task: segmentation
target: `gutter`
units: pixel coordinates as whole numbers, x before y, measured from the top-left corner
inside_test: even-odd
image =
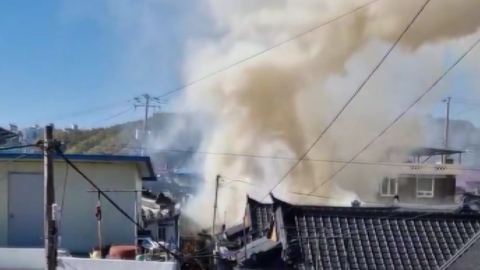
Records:
[[[473,244],[475,244],[480,238],[480,232],[477,232],[463,247],[440,267],[439,266],[438,270],[445,270],[447,269],[464,254],[467,250],[471,248]]]

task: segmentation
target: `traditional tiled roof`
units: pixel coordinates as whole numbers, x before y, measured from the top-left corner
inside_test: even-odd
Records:
[[[245,246],[267,235],[273,219],[273,207],[272,203],[263,203],[247,196],[247,201],[245,214],[246,216],[245,221],[227,229],[216,236],[217,244],[227,249],[230,254],[233,251],[244,250]]]
[[[285,250],[284,260],[291,263],[297,269],[366,269],[370,270],[381,269],[417,269],[422,270],[437,269],[459,254],[463,252],[463,248],[480,233],[480,214],[470,210],[443,212],[439,210],[427,211],[399,211],[395,208],[333,207],[315,206],[294,206],[274,198],[275,217],[278,234]]]
[[[480,240],[479,242],[480,233],[476,233],[478,234],[472,239],[470,246],[465,247],[465,250],[462,250],[448,262],[446,264],[444,267],[440,268],[440,270],[446,269],[451,270],[475,270],[479,269],[480,263]]]
[[[269,239],[266,237],[262,237],[250,243],[245,247],[239,250],[236,254],[236,261],[241,263],[244,267],[246,266],[251,266],[257,269],[279,269],[282,264],[281,257],[281,246],[279,242]]]
[[[439,269],[444,270],[446,269],[453,270],[472,270],[477,269],[480,264],[480,232],[473,237],[453,256],[448,260],[444,266]],[[463,199],[463,203],[467,208],[476,210],[476,211],[480,210],[480,196],[467,193]]]
[[[248,242],[254,241],[266,235],[267,232],[273,219],[273,205],[270,203],[262,203],[247,196],[247,213],[249,216],[250,224],[249,236],[250,234],[250,241]]]

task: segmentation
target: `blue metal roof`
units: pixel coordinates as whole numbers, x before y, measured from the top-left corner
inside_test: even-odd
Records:
[[[154,172],[150,157],[146,156],[137,156],[115,155],[99,155],[77,154],[66,154],[65,156],[73,162],[75,161],[86,162],[128,162],[137,163],[144,167],[147,172],[147,176],[143,176],[142,179],[144,181],[156,181],[156,176]],[[39,160],[43,159],[43,155],[39,153],[4,153],[0,152],[0,160],[5,159],[14,159],[18,158],[24,160]],[[62,159],[61,157],[54,154],[53,156],[54,160]]]
[[[17,134],[13,132],[6,129],[0,127],[0,138],[3,139],[8,139],[12,138],[17,137]]]

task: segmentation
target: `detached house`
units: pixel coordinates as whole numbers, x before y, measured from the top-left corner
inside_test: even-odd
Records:
[[[463,203],[454,208],[407,208],[403,206],[365,207],[356,203],[351,207],[311,206],[293,205],[273,197],[273,204],[263,204],[248,198],[245,227],[241,231],[223,235],[223,239],[240,242],[241,246],[228,252],[229,256],[222,260],[221,269],[363,269],[367,270],[384,269],[417,269],[421,270],[436,269],[478,269],[480,257],[480,216],[478,204],[480,197],[468,194]],[[246,239],[243,243],[238,239]],[[223,246],[224,254],[227,248]]]
[[[461,166],[463,152],[458,150],[434,148],[419,148],[413,150],[403,163],[391,162],[399,158],[392,154],[388,154],[382,164],[389,169],[390,174],[379,180],[381,181],[378,194],[376,197],[376,201],[390,202],[394,196],[398,195],[402,200],[402,202],[427,204],[449,204],[455,202],[455,191],[457,183],[457,179],[463,172]],[[362,193],[368,193],[368,191],[362,191]]]

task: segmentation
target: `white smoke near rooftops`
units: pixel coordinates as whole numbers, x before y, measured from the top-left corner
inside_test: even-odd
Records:
[[[422,6],[424,1],[387,1],[380,1],[313,32],[239,65],[187,89],[184,96],[184,107],[191,111],[202,111],[216,116],[216,125],[205,124],[204,133],[206,137],[200,148],[208,152],[300,158],[371,71]],[[471,44],[480,22],[476,12],[480,6],[480,1],[432,1],[370,81],[308,155],[305,159],[348,160],[359,152],[403,111],[444,72],[443,54],[447,45],[455,48],[456,57]],[[185,67],[185,81],[192,81],[325,22],[363,4],[368,1],[232,1],[204,0],[204,4],[210,8],[208,15],[214,23],[211,28],[219,35],[192,40],[187,52]],[[193,201],[186,213],[194,218],[203,226],[211,226],[215,175],[219,174],[229,178],[249,178],[252,185],[236,182],[219,191],[219,214],[227,210],[230,225],[239,221],[244,209],[246,192],[259,199],[264,198],[296,160],[243,157],[229,157],[211,154],[206,157],[202,167],[207,183],[203,192]],[[378,192],[378,183],[390,169],[379,166],[350,165],[314,194],[337,198],[337,202],[316,197],[299,198],[289,192],[309,193],[344,165],[340,163],[302,161],[274,191],[277,196],[288,201],[308,203],[349,204],[356,198],[373,201],[372,195]],[[376,162],[381,160],[387,149],[419,146],[427,143],[422,131],[422,120],[447,89],[441,84],[357,160]]]
[[[264,54],[181,91],[176,108],[196,115],[195,124],[174,123],[163,128],[169,131],[150,144],[152,148],[176,148],[187,149],[197,144],[176,142],[177,134],[188,133],[193,125],[202,130],[200,151],[209,152],[281,156],[295,159],[301,157],[387,51],[424,2],[417,0],[380,0],[370,6]],[[200,0],[181,5],[177,0],[178,10],[195,10],[182,18],[171,35],[159,34],[159,30],[172,29],[164,23],[164,13],[173,5],[162,0],[142,1],[126,1],[106,0],[104,10],[83,1],[99,20],[119,29],[127,45],[132,46],[131,62],[120,66],[128,71],[120,78],[129,77],[147,79],[157,83],[165,61],[171,57],[164,45],[174,44],[178,26],[189,27],[188,32],[201,30],[192,37],[186,51],[184,67],[184,82],[189,83],[280,42],[355,9],[368,1],[334,0],[321,1],[305,0],[234,0],[230,1]],[[444,54],[448,46],[451,59],[455,60],[474,41],[480,19],[479,13],[480,1],[468,0],[432,0],[400,43],[360,93],[310,153],[307,159],[348,160],[355,155],[445,71]],[[255,186],[235,182],[220,190],[219,216],[226,211],[229,223],[238,222],[243,212],[246,192],[259,199],[263,198],[296,161],[290,160],[205,155],[194,155],[207,182],[203,193],[194,200],[187,212],[195,226],[206,227],[212,224],[214,181],[217,174],[236,179],[249,179]],[[294,202],[342,204],[351,201],[352,193],[365,201],[378,190],[378,181],[390,170],[381,166],[352,164],[314,194],[339,198],[335,201],[294,195],[288,192],[310,193],[314,187],[327,180],[343,164],[323,162],[303,161],[274,192],[279,198]],[[429,144],[431,138],[425,138],[431,130],[424,122],[424,117],[443,97],[450,86],[448,77],[357,160],[377,162],[390,147],[405,147]],[[462,70],[472,78],[478,77],[476,51],[461,62]],[[465,99],[479,98],[480,92],[474,90],[480,81],[474,79]],[[153,83],[153,89],[164,92],[170,90]],[[75,14],[81,9],[76,2],[70,10]]]

